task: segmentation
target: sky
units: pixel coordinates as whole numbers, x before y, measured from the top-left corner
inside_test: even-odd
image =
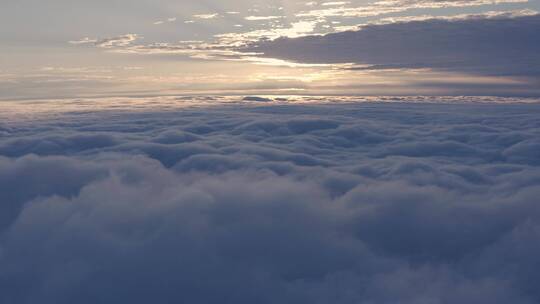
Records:
[[[540,96],[540,42],[537,34],[540,30],[540,2],[536,0],[464,0],[296,1],[134,0],[93,1],[67,0],[4,0],[0,5],[0,100],[111,96],[149,96],[190,94],[379,95],[465,95]]]
[[[167,303],[219,304],[286,303],[311,304],[540,304],[540,80],[540,0],[351,0],[347,1],[199,0],[0,0],[0,304],[128,304]]]

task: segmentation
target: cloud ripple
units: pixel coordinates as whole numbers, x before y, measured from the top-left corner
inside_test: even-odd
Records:
[[[5,303],[225,303],[538,303],[540,295],[535,283],[540,279],[534,265],[540,264],[540,210],[536,201],[540,193],[539,121],[540,107],[536,104],[469,104],[354,103],[292,104],[244,102],[218,106],[122,111],[111,102],[109,110],[71,111],[30,122],[22,120],[0,125],[0,204],[0,302]]]

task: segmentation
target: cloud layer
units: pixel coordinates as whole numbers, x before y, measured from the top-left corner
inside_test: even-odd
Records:
[[[534,12],[522,11],[515,14],[499,13],[464,16],[457,18],[411,18],[398,22],[365,25],[360,30],[317,36],[294,38],[285,38],[254,44],[248,51],[261,52],[266,56],[306,63],[354,63],[362,65],[361,69],[397,69],[432,68],[450,71],[466,72],[473,74],[513,76],[534,76],[537,80],[540,73],[540,44],[536,38],[537,34],[540,30],[540,15]]]
[[[328,103],[286,104],[282,101],[248,101],[221,105],[178,107],[189,100],[180,98],[173,103],[153,105],[153,110],[144,109],[149,105],[134,100],[128,112],[120,104],[110,101],[105,109],[96,110],[97,102],[48,116],[19,113],[16,120],[0,123],[0,303],[13,303],[365,303],[538,303],[540,294],[535,284],[540,278],[535,266],[540,262],[540,210],[536,201],[540,193],[540,129],[538,104],[414,103]]]

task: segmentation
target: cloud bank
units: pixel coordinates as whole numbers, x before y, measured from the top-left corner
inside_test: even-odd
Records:
[[[535,266],[540,263],[540,210],[536,201],[540,193],[540,129],[538,104],[414,103],[362,103],[286,104],[282,101],[248,101],[214,106],[180,106],[189,100],[180,98],[171,104],[155,104],[150,111],[143,102],[132,101],[129,111],[113,101],[99,110],[99,103],[78,101],[78,110],[56,111],[54,116],[28,114],[23,107],[0,124],[0,303],[371,303],[538,303],[540,294],[535,284],[540,278]]]
[[[466,16],[459,18],[422,18],[418,20],[411,18],[407,21],[363,25],[360,30],[329,34],[322,36],[313,36],[294,38],[284,38],[256,43],[246,50],[253,52],[262,52],[264,56],[306,63],[353,63],[361,65],[360,69],[399,69],[430,68],[475,74],[505,76],[529,76],[537,79],[540,74],[540,44],[536,38],[540,28],[540,15],[530,11],[524,11],[514,14],[501,13]]]

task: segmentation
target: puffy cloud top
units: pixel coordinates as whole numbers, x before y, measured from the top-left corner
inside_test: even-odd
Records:
[[[0,125],[0,303],[467,303],[539,303],[537,266],[540,262],[540,210],[536,200],[540,194],[540,129],[538,104],[465,104],[359,103],[283,104],[270,101],[261,103],[247,101],[234,104],[180,108],[155,106],[152,110],[124,110],[112,101],[107,109],[58,112],[52,117],[35,115],[28,122],[25,115]]]

